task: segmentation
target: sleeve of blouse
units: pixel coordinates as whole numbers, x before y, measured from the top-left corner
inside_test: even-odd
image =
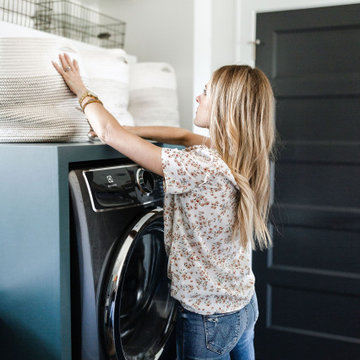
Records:
[[[197,156],[195,151],[189,148],[182,150],[171,148],[162,148],[162,165],[164,176],[164,192],[172,194],[179,194],[187,192],[207,181],[206,180],[206,167]]]

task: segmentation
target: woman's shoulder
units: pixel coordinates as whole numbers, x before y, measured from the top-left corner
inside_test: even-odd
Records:
[[[233,175],[229,167],[222,158],[217,150],[213,148],[209,148],[208,146],[204,145],[195,145],[190,147],[185,148],[184,151],[189,152],[190,156],[194,156],[198,162],[202,164],[215,175],[219,181],[221,177],[229,181],[238,189],[238,184],[237,184]]]
[[[217,151],[216,150],[205,145],[194,145],[184,148],[184,152],[185,151],[189,153],[193,153],[195,155],[202,156],[209,159],[213,159],[218,158],[220,157]]]
[[[217,166],[222,161],[220,156],[216,150],[208,147],[205,145],[192,145],[194,146],[187,147],[183,149],[184,153],[190,157],[197,160],[200,163],[204,163],[208,165],[209,166]]]

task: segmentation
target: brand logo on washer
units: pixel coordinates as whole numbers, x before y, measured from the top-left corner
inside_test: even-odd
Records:
[[[109,185],[110,184],[114,183],[113,177],[111,175],[107,175],[106,177],[108,181]]]

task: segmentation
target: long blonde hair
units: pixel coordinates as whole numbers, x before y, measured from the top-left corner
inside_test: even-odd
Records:
[[[271,238],[267,226],[267,221],[269,210],[270,188],[270,156],[273,146],[275,135],[275,129],[273,112],[274,104],[273,92],[269,81],[266,76],[261,70],[247,66],[235,65],[228,65],[220,68],[214,72],[209,84],[207,93],[210,101],[210,136],[211,146],[215,148],[232,172],[236,181],[240,188],[240,194],[237,211],[237,218],[235,222],[235,233],[240,232],[240,243],[246,248],[250,240],[253,249],[257,246],[262,249],[271,245]]]

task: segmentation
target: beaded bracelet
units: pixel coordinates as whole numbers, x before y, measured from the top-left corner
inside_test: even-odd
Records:
[[[81,106],[83,113],[85,110],[86,106],[90,104],[91,103],[100,103],[102,106],[103,104],[98,98],[94,98],[94,99],[88,101],[82,106]]]

